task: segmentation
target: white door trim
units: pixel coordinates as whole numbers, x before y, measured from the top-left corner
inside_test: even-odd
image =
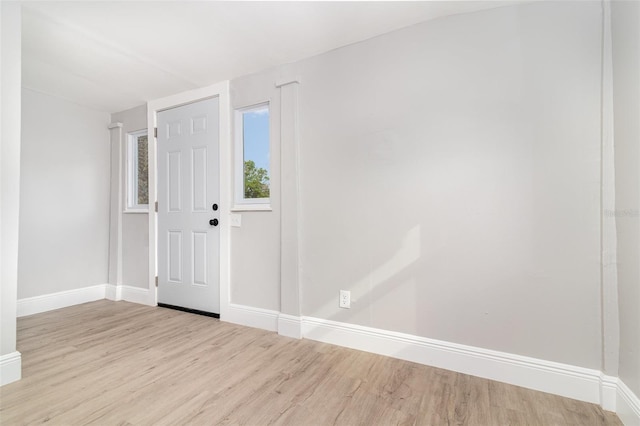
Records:
[[[229,216],[231,205],[231,177],[230,172],[231,154],[230,150],[231,142],[230,122],[231,110],[229,92],[229,80],[213,85],[184,92],[147,102],[148,114],[147,120],[150,138],[149,151],[149,175],[150,207],[157,200],[157,139],[152,137],[153,131],[157,124],[157,112],[213,97],[219,97],[219,136],[220,216],[220,318],[223,319],[229,310],[230,256],[230,243]],[[151,207],[149,213],[149,283],[150,305],[157,305],[157,290],[155,286],[155,278],[157,274],[157,215]]]

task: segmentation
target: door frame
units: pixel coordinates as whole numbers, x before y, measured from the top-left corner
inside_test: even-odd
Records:
[[[157,112],[215,97],[219,97],[219,172],[220,218],[219,284],[220,294],[220,318],[223,319],[229,309],[230,261],[230,228],[229,219],[231,204],[231,172],[230,168],[231,160],[231,109],[229,91],[229,81],[224,81],[213,85],[188,91],[147,102],[147,121],[149,132],[149,164],[148,171],[150,197],[149,222],[149,283],[150,305],[157,305],[157,290],[155,278],[157,274],[157,214],[153,206],[157,198],[157,139],[153,134],[153,130],[157,125]]]

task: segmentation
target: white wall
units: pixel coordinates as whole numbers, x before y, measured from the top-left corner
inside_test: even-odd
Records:
[[[57,98],[23,88],[22,95],[22,138],[18,288],[18,299],[26,298],[108,283],[109,215],[109,133],[107,128],[110,118],[108,113],[92,110]]]
[[[122,285],[147,289],[149,285],[149,234],[148,213],[122,213]],[[121,170],[125,171],[122,177],[122,205],[126,206],[127,133],[147,129],[147,108],[145,104],[138,107],[112,114],[111,121],[122,123],[122,159]],[[117,179],[117,174],[112,176]]]
[[[597,2],[528,4],[450,17],[427,22],[276,69],[233,81],[235,107],[240,93],[274,83],[280,73],[300,77],[301,201],[301,270],[302,314],[599,369],[601,365],[600,274],[600,93],[601,5]],[[269,285],[270,295],[250,295],[250,286],[264,292],[263,282],[238,282],[238,272],[232,278],[231,294],[247,294],[236,302],[262,307],[276,298],[276,286]],[[271,218],[256,214],[255,235],[245,237],[242,247],[276,245]],[[233,250],[234,262],[251,265],[265,253]],[[338,309],[339,289],[352,291],[352,309]]]
[[[620,348],[619,377],[636,395],[640,395],[640,3],[628,1],[613,1],[612,7],[613,66],[614,76],[614,117],[616,172],[616,207],[619,305],[620,323]]]
[[[599,168],[600,142],[600,4],[545,3],[506,8],[436,20],[302,62],[302,122],[303,308],[305,314],[592,368],[600,368]],[[350,311],[337,308],[338,289],[351,290],[355,305]]]
[[[18,236],[20,185],[20,156],[21,60],[21,5],[17,2],[1,2],[0,7],[0,44],[1,60],[0,97],[1,101],[0,124],[1,130],[0,161],[1,165],[0,184],[1,195],[0,204],[0,279],[0,385],[19,380],[21,376],[21,361],[20,354],[16,352],[16,327],[18,264]]]
[[[148,214],[129,214],[125,213],[123,216],[123,285],[147,289],[149,285],[148,271],[149,267],[149,247]]]

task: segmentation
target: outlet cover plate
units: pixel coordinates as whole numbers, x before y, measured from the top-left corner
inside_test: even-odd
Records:
[[[230,216],[230,223],[232,227],[241,227],[241,220],[242,216],[239,214],[235,213],[231,213]]]
[[[349,309],[350,307],[350,291],[344,290],[340,290],[339,301],[339,307],[341,308],[345,308]]]

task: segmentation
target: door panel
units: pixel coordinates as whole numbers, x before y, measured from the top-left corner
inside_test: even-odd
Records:
[[[168,231],[168,237],[169,244],[168,251],[168,275],[167,273],[168,280],[177,283],[182,283],[182,231]]]
[[[194,284],[203,285],[207,286],[207,263],[203,260],[207,259],[207,233],[203,232],[194,232],[193,235],[194,250],[193,263],[193,276]]]
[[[167,155],[167,161],[168,165],[167,169],[169,186],[168,184],[168,194],[167,198],[169,202],[168,210],[172,212],[181,212],[181,204],[182,198],[181,189],[181,152],[169,152]]]
[[[199,147],[192,150],[193,156],[192,162],[193,166],[192,174],[193,188],[193,211],[204,212],[202,211],[207,211],[207,187],[206,183],[207,169],[207,149],[204,147]]]
[[[219,212],[212,209],[213,204],[219,204],[218,130],[219,126],[218,99],[214,98],[163,111],[158,113],[158,303],[219,314],[219,227],[210,225],[209,221],[214,218],[219,220]]]

